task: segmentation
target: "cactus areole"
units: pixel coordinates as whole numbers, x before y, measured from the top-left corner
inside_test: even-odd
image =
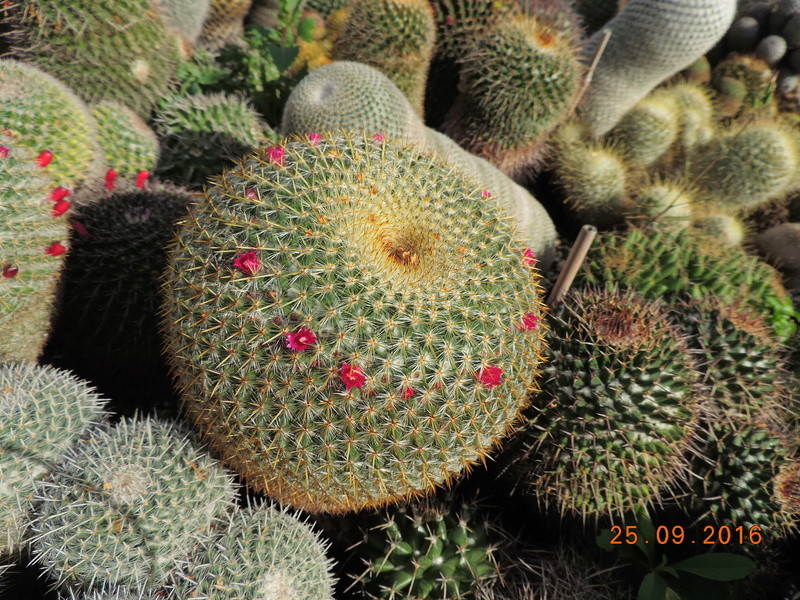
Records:
[[[164,327],[173,374],[183,393],[185,409],[212,448],[251,486],[291,506],[313,512],[342,513],[413,497],[445,483],[483,459],[514,426],[534,387],[544,345],[538,317],[542,310],[536,270],[524,262],[524,248],[515,243],[512,225],[495,201],[438,159],[372,135],[350,139],[316,135],[259,150],[222,175],[207,190],[205,200],[194,206],[173,246],[165,280]]]

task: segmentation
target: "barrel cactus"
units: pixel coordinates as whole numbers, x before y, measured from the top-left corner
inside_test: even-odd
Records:
[[[124,420],[115,426],[94,429],[83,443],[70,449],[56,471],[38,487],[37,498],[40,502],[33,522],[32,559],[59,583],[88,589],[115,586],[145,590],[163,585],[175,571],[177,565],[211,537],[212,529],[233,505],[234,491],[231,476],[173,423],[149,419]]]
[[[208,188],[206,200],[194,206],[173,247],[165,281],[164,325],[167,352],[188,413],[205,438],[250,485],[283,503],[312,512],[341,513],[412,497],[446,483],[483,458],[512,427],[535,384],[542,349],[541,300],[532,258],[514,241],[512,229],[496,203],[487,202],[481,190],[436,158],[373,138],[322,137],[318,135],[257,151]]]
[[[97,125],[99,143],[103,153],[106,166],[121,176],[135,177],[140,171],[152,171],[155,167],[159,152],[159,144],[155,133],[137,114],[124,105],[114,101],[103,101],[92,107],[91,112]]]
[[[0,360],[35,361],[44,346],[50,327],[50,320],[58,280],[67,248],[65,244],[68,232],[66,213],[70,207],[69,192],[65,187],[55,187],[47,174],[47,169],[40,166],[44,162],[22,148],[0,145]]]
[[[51,473],[60,462],[64,453],[91,428],[103,421],[105,400],[86,382],[65,371],[48,366],[40,366],[30,363],[3,363],[0,367],[0,492],[0,557],[16,552],[21,548],[34,503],[36,481]]]

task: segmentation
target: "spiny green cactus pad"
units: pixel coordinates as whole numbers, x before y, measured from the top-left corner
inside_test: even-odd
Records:
[[[315,138],[260,150],[226,173],[207,190],[206,199],[193,208],[173,248],[165,285],[164,326],[173,373],[183,393],[185,409],[206,439],[249,484],[284,503],[313,512],[345,512],[414,496],[448,482],[484,457],[512,427],[534,386],[542,345],[540,289],[501,209],[483,197],[482,191],[438,159],[372,138]]]

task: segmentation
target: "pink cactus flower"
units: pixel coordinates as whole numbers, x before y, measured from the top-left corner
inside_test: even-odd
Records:
[[[3,159],[8,157],[10,150],[10,148],[5,146],[0,146],[0,159]]]
[[[537,261],[535,254],[532,249],[526,248],[523,252],[524,259],[523,260],[524,264],[531,266],[535,265]]]
[[[522,319],[522,325],[517,327],[518,329],[523,330],[534,330],[538,328],[539,316],[538,316],[530,312],[524,315]]]
[[[373,133],[373,140],[377,143],[382,143],[386,140],[384,135],[379,133],[375,133],[374,135]]]
[[[51,160],[52,160],[53,156],[52,152],[45,150],[40,153],[37,158],[37,165],[43,168],[50,164]]]
[[[453,15],[448,15],[445,20],[446,25],[452,25],[455,23],[455,19]]]
[[[241,254],[234,259],[234,267],[246,275],[251,276],[260,271],[263,267],[263,266],[255,251],[252,250]]]
[[[53,207],[52,214],[53,217],[57,217],[63,215],[71,206],[71,202],[66,200],[57,201]]]
[[[359,389],[363,387],[365,383],[365,377],[361,368],[356,366],[352,366],[347,363],[342,363],[339,373],[342,381],[345,385],[348,392],[354,387]]]
[[[414,396],[415,392],[412,387],[406,387],[402,392],[402,398],[407,399],[408,399]]]
[[[56,241],[49,246],[45,251],[45,255],[46,254],[53,256],[58,256],[63,254],[66,252],[66,248],[60,241]]]
[[[281,146],[272,146],[268,148],[268,158],[270,162],[279,166],[283,166],[285,158],[285,148]]]
[[[247,188],[245,192],[246,197],[251,200],[257,200],[258,196],[256,192],[252,189]]]
[[[2,273],[3,278],[13,278],[18,274],[19,270],[16,266],[8,264],[3,266]]]
[[[106,173],[105,178],[105,189],[109,190],[113,190],[115,187],[115,182],[118,175],[117,171],[113,169],[109,169]]]
[[[485,198],[490,198],[492,195],[490,191],[488,190],[483,190],[482,192],[482,196]]]
[[[300,352],[304,352],[307,348],[316,343],[317,340],[314,334],[310,329],[304,327],[296,332],[286,334],[287,346],[292,350]]]
[[[318,146],[322,139],[322,135],[315,133],[312,133],[308,134],[309,143],[310,142],[312,146]]]
[[[502,383],[502,376],[503,372],[501,368],[496,366],[489,366],[478,371],[478,379],[482,385],[488,388],[494,387]]]
[[[144,188],[146,182],[150,176],[150,172],[143,170],[138,172],[135,183],[136,187],[140,188]]]
[[[71,191],[66,188],[59,186],[53,190],[50,194],[49,199],[54,202],[58,202],[62,200],[71,195]]]

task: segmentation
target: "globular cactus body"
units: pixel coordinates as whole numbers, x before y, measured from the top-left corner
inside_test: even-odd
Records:
[[[244,21],[253,0],[211,0],[209,11],[198,40],[198,47],[209,50],[218,50],[228,44],[242,44],[242,37],[244,33]]]
[[[612,34],[595,70],[590,88],[581,102],[580,114],[594,136],[602,135],[609,131],[631,107],[662,81],[685,68],[713,47],[725,33],[733,20],[736,8],[736,0],[630,0],[620,12],[606,26]],[[588,63],[597,49],[603,36],[602,32],[596,32],[583,47],[583,57]]]
[[[499,206],[486,202],[479,188],[441,161],[406,147],[370,139],[315,136],[252,154],[208,189],[205,201],[194,206],[174,245],[165,281],[164,326],[172,370],[184,395],[184,407],[203,434],[250,485],[285,503],[313,512],[345,512],[411,497],[447,482],[484,456],[511,427],[533,386],[541,352],[540,297],[535,275]]]
[[[99,143],[104,155],[106,167],[114,170],[118,175],[133,177],[141,171],[152,171],[155,167],[159,152],[159,145],[156,135],[136,113],[118,102],[104,101],[92,107],[91,112],[97,125]]]

